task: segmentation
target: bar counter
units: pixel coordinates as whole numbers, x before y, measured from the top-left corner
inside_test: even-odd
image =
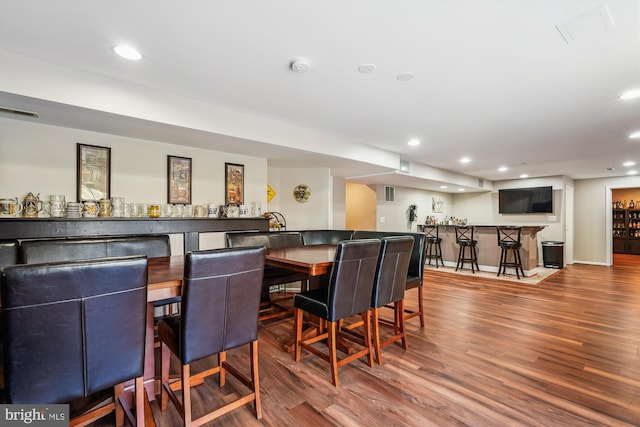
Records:
[[[500,260],[501,251],[498,245],[496,225],[474,225],[475,229],[474,234],[474,239],[477,240],[477,248],[478,263],[480,270],[484,271],[497,272]],[[520,253],[522,259],[523,269],[526,275],[533,274],[538,265],[538,252],[537,233],[545,228],[545,226],[528,225],[522,226],[522,233],[521,238],[522,246]],[[456,242],[456,238],[455,225],[438,225],[439,238],[442,238],[442,252],[443,260],[445,265],[455,267],[457,263],[458,253],[459,247]],[[514,270],[508,268],[506,273],[510,274]],[[418,225],[418,232],[422,231],[422,225]],[[464,268],[470,268],[470,264],[465,264]],[[434,264],[435,259],[430,262]],[[511,253],[508,258],[511,260]],[[507,224],[501,224],[503,227]]]

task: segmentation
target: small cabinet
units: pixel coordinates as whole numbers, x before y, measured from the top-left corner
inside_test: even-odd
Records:
[[[612,221],[613,245],[613,253],[633,254],[640,255],[640,209],[613,209]]]

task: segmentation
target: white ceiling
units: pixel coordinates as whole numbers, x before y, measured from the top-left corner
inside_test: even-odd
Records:
[[[338,176],[372,175],[367,181],[427,188],[448,181],[445,177],[434,180],[410,177],[417,164],[491,181],[516,178],[524,172],[533,177],[563,175],[576,179],[626,175],[625,160],[640,162],[640,139],[630,140],[627,135],[640,129],[640,99],[625,101],[617,99],[625,90],[640,89],[640,0],[546,0],[302,1],[198,1],[0,0],[0,50],[113,79],[114,85],[128,83],[237,112],[309,129],[394,153],[411,163],[411,174],[399,174],[390,169],[344,159],[339,150],[331,155],[318,154],[313,147],[295,149],[255,139],[239,145],[234,138],[218,138],[214,149],[269,157],[269,165],[330,166]],[[211,136],[197,130],[140,122],[124,116],[101,114],[93,129],[90,117],[100,111],[84,112],[8,91],[1,93],[0,106],[35,109],[50,122],[152,139],[174,132],[187,144],[205,146]],[[119,59],[109,49],[123,41],[137,47],[145,58],[135,63]],[[305,73],[295,73],[288,68],[291,58],[308,56],[312,68]],[[377,69],[368,75],[357,72],[359,64],[374,63]],[[395,77],[404,72],[414,73],[415,79],[402,83]],[[406,146],[411,137],[422,141],[419,147]],[[468,165],[458,162],[463,155],[472,158]],[[498,172],[498,166],[509,166],[509,172]]]

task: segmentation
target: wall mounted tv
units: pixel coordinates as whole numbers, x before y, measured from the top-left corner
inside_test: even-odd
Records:
[[[505,189],[499,190],[499,213],[504,214],[541,213],[553,213],[553,193],[552,186],[546,186],[544,187]]]

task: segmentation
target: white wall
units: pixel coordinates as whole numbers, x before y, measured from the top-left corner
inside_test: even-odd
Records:
[[[265,187],[267,168],[265,159],[173,145],[156,142],[8,119],[0,119],[0,196],[23,198],[28,192],[39,193],[42,199],[54,194],[64,194],[68,202],[76,199],[76,143],[111,147],[111,196],[123,196],[129,202],[167,203],[167,155],[192,157],[192,204],[199,204],[211,202],[224,203],[224,162],[245,164],[245,202],[259,201],[266,206],[266,194]]]
[[[333,190],[330,169],[326,168],[269,168],[268,182],[277,194],[269,204],[267,210],[280,212],[285,217],[288,230],[316,229],[332,228],[332,204]],[[293,196],[293,191],[296,186],[301,184],[307,185],[310,189],[311,195],[307,202],[303,203],[297,202]]]
[[[384,185],[376,185],[377,203],[377,231],[406,231],[417,232],[417,224],[424,224],[426,217],[431,215],[436,216],[439,220],[443,219],[447,215],[451,216],[453,208],[452,203],[452,198],[450,194],[396,186],[395,189],[395,202],[385,202]],[[444,200],[444,213],[433,213],[432,208],[432,197],[437,197]],[[417,221],[412,223],[408,223],[408,209],[411,204],[417,205]]]

